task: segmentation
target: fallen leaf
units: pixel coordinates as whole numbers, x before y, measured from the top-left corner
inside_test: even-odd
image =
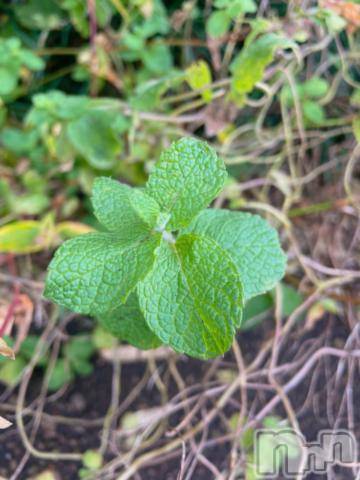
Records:
[[[5,429],[11,426],[13,424],[7,420],[3,417],[0,416],[0,429]]]
[[[18,351],[23,341],[26,337],[28,333],[32,321],[33,315],[33,311],[34,307],[32,302],[28,295],[24,294],[19,294],[16,298],[16,303],[14,307],[13,314],[13,318],[11,322],[9,322],[8,327],[4,333],[6,335],[10,335],[13,325],[17,325],[17,330],[15,343],[13,347],[14,352]],[[6,303],[2,302],[0,305],[0,326],[5,319],[8,312],[11,303]]]
[[[0,354],[13,360],[15,359],[15,354],[13,350],[7,344],[3,338],[0,338]]]

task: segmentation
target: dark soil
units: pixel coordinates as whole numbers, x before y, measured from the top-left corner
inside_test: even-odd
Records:
[[[111,365],[97,358],[93,374],[85,378],[77,377],[61,397],[46,402],[45,414],[93,421],[104,416],[109,406],[112,378]],[[34,444],[37,449],[46,451],[83,452],[89,449],[95,449],[99,447],[102,424],[66,425],[53,421],[47,416],[42,422]],[[298,418],[302,430],[308,441],[315,440],[319,430],[329,428],[328,412],[325,406],[328,399],[327,381],[323,369],[315,382],[312,399],[301,412],[301,408],[307,398],[311,380],[310,374],[289,396],[295,410],[299,413]],[[15,426],[1,433],[0,444],[0,474],[8,480],[26,453]],[[329,345],[343,344],[348,334],[347,327],[338,319],[331,318],[319,322],[313,330],[299,339],[294,337],[282,351],[287,353],[280,363],[284,363],[293,359],[301,345],[306,347],[307,340],[315,337],[331,325],[332,338],[327,341]],[[79,478],[78,472],[81,467],[80,462],[48,462],[31,457],[18,478],[22,480],[26,480],[38,473],[49,468],[56,472],[60,479],[75,480]],[[181,462],[181,452],[177,451],[164,458],[157,458],[153,464],[142,469],[137,478],[149,480],[177,480]],[[263,326],[255,330],[241,334],[240,343],[245,355],[246,361],[250,361],[258,351],[260,345],[270,333],[271,324],[266,322]],[[200,383],[209,367],[208,363],[190,359],[185,359],[176,363],[180,372],[188,387]],[[144,363],[123,365],[121,373],[121,403],[143,377],[146,368]],[[149,382],[140,395],[126,411],[134,411],[159,406],[161,402],[159,391]],[[226,468],[231,447],[230,443],[224,442],[205,449],[204,453],[220,471]],[[215,421],[210,425],[209,438],[218,438],[227,433],[222,425]],[[200,464],[194,472],[193,478],[197,480],[208,480],[212,477],[210,471]],[[27,401],[38,396],[38,383],[35,376],[30,385]],[[228,418],[237,411],[236,402],[229,404],[223,412]],[[170,417],[170,426],[176,426],[183,417],[184,411]],[[353,478],[350,469],[338,473],[337,480]],[[221,361],[220,366],[227,367],[233,363],[233,357],[229,354]],[[169,381],[169,398],[178,393],[177,387]],[[354,398],[360,399],[360,384],[355,382]],[[272,414],[285,415],[284,409],[280,405]],[[271,394],[264,394],[261,401],[264,405],[271,398]],[[360,412],[357,408],[355,422],[360,427]],[[6,402],[14,404],[17,391]],[[158,365],[160,373],[167,366],[160,362]],[[322,479],[326,476],[307,476],[308,479]],[[330,362],[327,368],[334,369],[336,363]],[[112,459],[110,452],[105,460]],[[26,422],[31,422],[31,417],[26,417]],[[334,399],[340,392],[333,392]],[[13,416],[6,415],[11,421]],[[213,404],[209,401],[209,408]]]

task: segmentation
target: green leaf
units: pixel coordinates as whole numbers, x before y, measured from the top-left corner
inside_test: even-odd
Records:
[[[116,161],[117,156],[121,153],[123,146],[118,134],[123,133],[123,128],[116,128],[115,117],[114,113],[109,111],[94,110],[90,110],[79,118],[70,122],[67,127],[67,131],[68,137],[74,148],[93,166],[100,169],[107,169],[112,167]]]
[[[288,317],[302,304],[304,300],[302,295],[296,290],[291,286],[281,282],[282,298],[282,305],[281,312],[283,317]],[[272,294],[275,303],[275,297],[276,295],[275,290]]]
[[[149,328],[140,309],[137,293],[131,293],[128,298],[126,303],[118,307],[110,313],[106,315],[98,317],[99,323],[116,337],[127,342],[140,349],[150,349],[158,347],[161,343],[161,342]]]
[[[89,22],[87,16],[87,3],[82,0],[59,0],[58,2],[61,7],[68,11],[71,21],[74,26],[83,37],[87,37],[89,34]],[[110,21],[111,17],[114,12],[114,8],[109,0],[95,1],[96,13],[96,21],[99,26],[103,27]]]
[[[71,363],[71,367],[74,373],[79,375],[82,376],[87,376],[91,374],[94,370],[94,366],[93,365],[90,361],[86,360],[79,358],[81,359],[74,359]]]
[[[161,34],[165,35],[170,29],[170,23],[167,14],[166,10],[161,0],[152,0],[150,6],[151,4],[151,15],[144,18],[134,27],[134,33],[140,37],[145,38],[151,37],[156,34]]]
[[[307,101],[302,102],[302,106],[305,119],[312,124],[319,125],[323,123],[325,119],[325,112],[323,107],[315,102],[310,100],[305,100]]]
[[[270,292],[251,298],[246,304],[243,314],[243,319],[242,330],[248,330],[257,326],[271,311],[275,305],[276,297],[276,292],[275,289]],[[291,286],[281,282],[280,287],[282,291],[282,298],[281,313],[284,318],[290,316],[297,307],[303,302],[303,298],[301,294]]]
[[[209,358],[222,354],[228,350],[231,345],[235,332],[241,321],[243,298],[242,285],[236,268],[229,255],[212,240],[208,238],[194,235],[183,235],[173,244],[163,242],[158,252],[154,267],[144,280],[138,286],[139,302],[147,323],[151,329],[163,342],[176,350],[198,358]]]
[[[221,247],[229,253],[237,267],[243,284],[245,300],[265,292],[274,287],[277,282],[283,277],[286,264],[286,258],[281,248],[277,232],[264,220],[260,216],[247,213],[216,209],[209,209],[200,213],[186,231],[212,238]]]
[[[32,150],[35,146],[38,140],[38,134],[35,130],[27,131],[23,131],[19,129],[7,127],[3,129],[0,135],[0,139],[5,148],[13,152],[18,155],[22,155],[26,154]]]
[[[88,337],[84,336],[73,336],[70,340],[64,347],[64,353],[71,363],[78,360],[86,360],[90,358],[93,354],[95,350],[94,346]]]
[[[18,78],[15,72],[5,67],[0,67],[0,95],[7,95],[11,93],[15,88],[17,86]]]
[[[94,231],[94,229],[88,225],[77,222],[67,221],[65,222],[61,222],[55,226],[55,230],[57,235],[59,236],[61,240],[67,240],[75,237],[82,234],[89,233]]]
[[[320,10],[320,15],[321,17],[322,15],[326,25],[330,32],[334,33],[338,33],[345,29],[347,25],[347,21],[344,18],[333,11],[329,9],[321,11]]]
[[[215,0],[214,5],[217,8],[221,9],[225,9],[231,18],[234,18],[241,14],[248,13],[255,13],[257,9],[257,6],[254,0]]]
[[[25,220],[16,222],[0,227],[0,253],[4,253],[25,254],[40,251],[44,249],[44,239],[42,235],[43,231],[43,223],[39,221]]]
[[[27,67],[29,69],[34,71],[38,71],[44,68],[45,67],[45,63],[42,59],[38,57],[29,50],[22,50],[21,53],[21,58],[23,65]]]
[[[1,365],[0,370],[0,382],[2,382],[9,386],[16,386],[19,382],[21,378],[23,372],[26,366],[26,361],[22,357],[18,356],[13,360],[6,359]]]
[[[360,116],[358,116],[353,119],[352,126],[354,135],[358,143],[360,143]]]
[[[302,85],[300,87],[302,92],[306,97],[311,98],[320,98],[326,95],[329,89],[329,85],[327,81],[319,77],[314,76],[307,81]]]
[[[202,89],[208,85],[212,83],[212,77],[210,69],[207,63],[203,60],[199,60],[191,65],[186,69],[186,80],[190,87],[194,90]],[[201,94],[205,102],[211,102],[212,98],[212,93],[211,89],[204,89]]]
[[[30,29],[45,30],[59,29],[65,22],[65,16],[63,11],[62,11],[54,0],[29,0],[24,4],[19,4],[14,7],[14,12],[16,17],[22,25]]]
[[[116,346],[117,342],[117,341],[111,333],[103,328],[99,325],[97,325],[92,334],[92,341],[96,349],[100,350],[101,349],[110,349]],[[131,293],[130,296],[132,295]]]
[[[206,26],[207,32],[209,36],[214,38],[218,38],[226,34],[230,27],[231,22],[231,18],[226,11],[216,11],[211,14],[207,22]]]
[[[222,160],[218,158],[215,151],[204,142],[191,138],[182,138],[174,143],[161,154],[159,162],[155,166],[149,178],[145,192],[154,198],[160,206],[162,211],[171,214],[168,229],[177,229],[187,225],[191,219],[211,202],[221,190],[227,177],[225,166]]]
[[[266,472],[272,472],[275,467],[277,472],[287,459],[300,457],[301,451],[301,444],[297,435],[290,429],[287,421],[275,416],[269,416],[264,419],[264,429],[259,434],[255,436],[256,447],[258,454],[256,455],[257,465],[257,471]],[[265,429],[268,429],[271,435],[266,434]],[[281,447],[287,447],[284,449]]]
[[[32,100],[36,111],[43,111],[50,115],[56,119],[65,120],[72,120],[77,118],[82,115],[84,115],[90,106],[90,99],[85,96],[67,95],[61,91],[54,90],[46,93],[34,95]],[[33,122],[27,120],[30,124]]]
[[[360,107],[360,88],[356,88],[350,98],[350,103],[351,105],[356,107]]]
[[[90,470],[96,471],[96,470],[100,469],[103,463],[103,458],[101,454],[98,451],[94,450],[88,450],[86,451],[85,451],[82,457],[83,465]]]
[[[252,91],[256,83],[262,80],[266,66],[272,62],[275,52],[279,48],[289,48],[294,46],[294,43],[285,38],[273,33],[269,33],[260,37],[248,45],[245,46],[231,64],[230,69],[233,74],[232,85],[232,94],[234,98],[238,98],[247,93]]]
[[[55,302],[76,312],[95,316],[109,311],[124,302],[129,294],[152,267],[154,259],[154,251],[160,240],[160,235],[154,235],[144,239],[125,242],[118,239],[116,235],[105,233],[90,233],[73,238],[65,242],[57,251],[49,266],[44,295]]]
[[[162,74],[166,73],[171,69],[173,65],[171,53],[169,47],[163,43],[158,41],[143,49],[142,54],[142,59],[144,64],[149,71],[155,74]]]
[[[54,367],[50,376],[48,387],[49,391],[56,391],[65,385],[73,380],[74,376],[67,361],[63,359],[58,359]]]
[[[38,345],[39,341],[39,337],[35,335],[28,335],[22,342],[20,347],[19,354],[20,355],[25,359],[29,361],[31,360]],[[43,353],[37,362],[37,365],[45,367],[47,365],[48,359],[48,355]]]
[[[94,208],[94,212],[99,221],[110,231],[116,232],[122,237],[130,235],[140,237],[146,235],[155,225],[160,212],[159,206],[153,198],[147,195],[141,190],[133,188],[107,177],[98,177],[94,183],[92,193],[92,203]]]
[[[274,302],[272,297],[270,293],[265,293],[249,299],[245,306],[243,313],[243,317],[242,330],[249,330],[257,326],[263,320],[265,316],[270,310],[273,306]]]
[[[255,13],[257,10],[257,6],[255,1],[253,0],[231,0],[231,2],[229,2],[229,6],[228,11],[229,13],[233,18],[241,14],[251,13]]]

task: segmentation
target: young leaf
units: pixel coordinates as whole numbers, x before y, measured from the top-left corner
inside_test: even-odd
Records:
[[[85,314],[98,315],[108,311],[123,303],[139,281],[145,276],[152,267],[154,252],[160,240],[160,235],[154,235],[144,239],[125,242],[120,240],[114,234],[98,233],[90,233],[73,238],[65,242],[57,251],[49,266],[44,295],[55,302],[76,312]]]
[[[353,131],[355,138],[359,144],[360,142],[360,116],[354,118],[352,123]]]
[[[12,71],[12,69],[1,67],[0,68],[0,76],[1,80],[0,85],[0,95],[7,95],[11,93],[15,88],[17,84],[18,79],[17,76],[17,72]]]
[[[191,220],[195,216],[213,200],[223,187],[227,175],[224,163],[217,156],[215,151],[204,142],[191,138],[182,138],[174,143],[162,153],[159,160],[149,178],[145,192],[154,198],[160,206],[162,211],[172,214],[167,228],[175,230],[188,224]]]
[[[190,87],[194,90],[203,89],[212,82],[212,76],[211,71],[207,63],[203,60],[199,60],[191,65],[186,69],[186,80]],[[201,94],[205,102],[209,103],[212,99],[212,92],[210,88],[203,90]]]
[[[25,360],[19,356],[12,361],[7,361],[1,365],[0,372],[0,382],[2,382],[9,386],[16,386],[18,383],[27,364]]]
[[[160,41],[156,41],[142,50],[141,55],[143,62],[146,67],[151,73],[159,75],[168,73],[171,69],[173,65],[173,61],[169,47],[164,43]]]
[[[98,451],[94,450],[88,450],[83,453],[82,459],[84,466],[90,470],[94,471],[99,469],[102,465],[103,461],[103,457],[102,456]]]
[[[116,337],[127,342],[140,349],[149,349],[156,348],[162,343],[149,328],[140,309],[137,293],[131,293],[128,298],[126,303],[116,308],[116,309],[105,315],[98,317],[99,323]]]
[[[122,236],[137,233],[141,236],[145,235],[155,226],[160,210],[156,201],[138,189],[132,188],[119,182],[106,177],[98,177],[94,183],[92,193],[92,203],[94,208],[94,212],[99,221],[110,231],[116,232]]]
[[[71,370],[70,366],[66,360],[61,358],[56,363],[53,369],[49,380],[48,389],[51,391],[56,391],[65,385],[73,380],[74,376],[73,372]]]
[[[325,112],[323,107],[314,101],[309,100],[305,100],[302,104],[303,111],[305,119],[312,124],[317,125],[319,125],[324,122],[325,118]]]
[[[211,14],[207,22],[206,28],[209,36],[214,38],[218,38],[225,34],[229,30],[231,22],[231,17],[227,11],[216,11]]]
[[[272,62],[275,51],[279,48],[289,48],[294,46],[294,43],[287,39],[273,33],[269,33],[260,37],[245,47],[241,51],[231,64],[231,70],[233,74],[232,85],[232,95],[236,98],[241,98],[243,95],[252,91],[256,83],[262,80],[266,66]]]
[[[190,225],[186,231],[212,238],[218,245],[229,253],[238,269],[243,286],[245,300],[269,290],[281,279],[284,274],[286,262],[286,258],[281,249],[277,232],[272,228],[261,217],[247,213],[216,209],[209,209],[201,212],[198,216]]]
[[[138,286],[139,302],[147,323],[151,329],[163,342],[176,350],[198,358],[209,358],[222,354],[228,350],[231,345],[235,332],[241,321],[243,298],[242,285],[236,267],[228,254],[211,239],[194,235],[181,235],[174,244],[162,242],[153,269]]]
[[[326,80],[319,77],[314,76],[308,80],[302,85],[300,85],[300,93],[306,97],[313,98],[320,98],[327,94],[329,89],[329,85]]]

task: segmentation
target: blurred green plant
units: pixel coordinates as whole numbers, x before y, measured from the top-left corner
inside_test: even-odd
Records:
[[[48,381],[48,387],[49,391],[56,391],[72,381],[78,375],[83,376],[87,376],[91,374],[94,368],[92,362],[90,361],[96,350],[94,345],[90,337],[82,335],[75,335],[70,337],[67,342],[63,345],[61,351],[52,368]],[[15,360],[9,360],[4,357],[0,356],[0,381],[9,386],[16,386],[19,382],[25,368],[33,356],[35,351],[38,347],[39,339],[37,335],[30,334],[24,339],[16,356]],[[50,360],[51,355],[47,353],[40,356],[36,366],[38,370],[43,373],[47,370]],[[6,337],[7,344],[11,347],[14,343],[11,338]]]

